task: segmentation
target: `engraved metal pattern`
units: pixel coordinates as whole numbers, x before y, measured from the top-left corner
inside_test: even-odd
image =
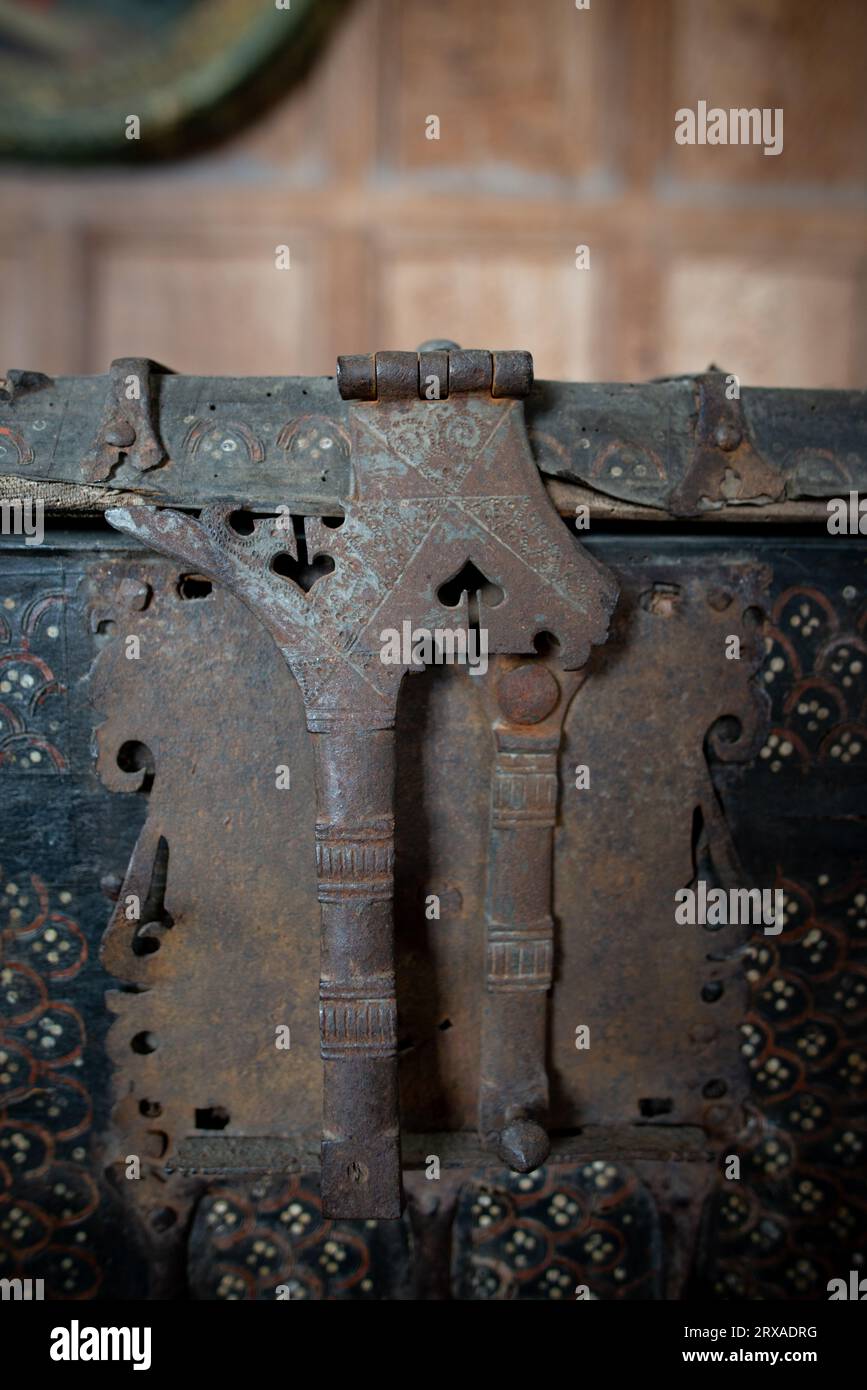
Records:
[[[482,1059],[479,1101],[479,1133],[515,1171],[526,1172],[538,1167],[550,1151],[546,1129],[549,1089],[546,1063],[547,999],[554,973],[553,868],[553,834],[557,815],[559,747],[566,713],[584,674],[564,670],[553,658],[525,661],[498,656],[490,670],[483,693],[495,751],[492,775],[488,875],[485,910],[487,924],[485,997],[482,1014]]]
[[[578,547],[554,514],[534,469],[517,401],[471,393],[433,402],[402,401],[399,388],[389,398],[349,406],[353,492],[340,526],[309,518],[290,528],[283,515],[241,527],[228,507],[205,508],[198,522],[177,513],[136,507],[107,513],[113,524],[230,587],[268,627],[300,686],[315,753],[320,881],[323,1017],[331,1030],[328,996],[350,987],[366,998],[379,999],[377,982],[393,973],[390,836],[381,838],[381,823],[393,815],[394,727],[399,687],[406,671],[420,665],[410,655],[391,665],[383,661],[381,633],[409,624],[430,631],[457,623],[469,633],[472,618],[466,593],[457,610],[444,608],[438,589],[471,561],[504,595],[498,603],[479,605],[491,652],[532,652],[540,631],[556,635],[565,668],[578,668],[605,634],[617,591],[609,574]],[[396,1216],[401,1205],[396,1073],[393,1055],[369,1050],[366,1028],[349,1019],[339,1049],[323,1034],[325,1073],[322,1162],[324,1209],[338,1216]],[[466,353],[467,381],[472,381],[476,358]],[[370,844],[365,829],[379,828],[379,844]],[[332,570],[314,573],[317,562]],[[397,1005],[390,999],[384,1017]]]
[[[555,823],[557,793],[556,754],[501,752],[497,756],[493,788],[492,824],[498,828],[524,824],[552,827]]]

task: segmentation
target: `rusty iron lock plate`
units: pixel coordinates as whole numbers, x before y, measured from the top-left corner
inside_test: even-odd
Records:
[[[527,355],[456,351],[437,354],[379,354],[370,360],[370,377],[359,385],[354,361],[341,363],[341,390],[349,397],[353,486],[343,519],[304,520],[298,534],[285,530],[285,516],[239,525],[237,508],[207,507],[197,522],[177,512],[135,508],[107,512],[111,524],[230,588],[267,627],[300,687],[316,759],[316,855],[321,913],[320,1021],[323,1086],[322,1190],[325,1214],[342,1217],[397,1217],[402,1205],[397,1076],[397,1018],[392,917],[395,759],[394,730],[401,681],[417,660],[388,660],[384,639],[406,627],[436,636],[446,630],[477,631],[487,653],[537,653],[539,639],[555,642],[564,669],[580,667],[605,634],[617,591],[611,576],[584,552],[559,521],[544,492],[527,443],[519,404],[507,392],[526,394],[533,376]],[[470,568],[486,578],[473,612],[466,589],[450,604],[444,591]],[[432,356],[444,379],[444,393],[420,404],[418,395]],[[545,1105],[543,1096],[520,1100],[505,1119],[530,1124],[529,1111]],[[500,1020],[500,1046],[507,1047],[509,1015]]]

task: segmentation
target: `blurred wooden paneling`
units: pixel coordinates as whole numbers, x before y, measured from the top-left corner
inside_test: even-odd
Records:
[[[436,6],[390,0],[384,11],[386,73],[399,79],[385,84],[382,94],[383,151],[390,166],[398,173],[474,172],[509,186],[513,170],[537,180],[545,176],[575,177],[605,162],[608,151],[604,89],[606,10],[601,4],[595,11],[578,12],[566,3],[527,4],[525,0],[476,0],[471,8],[462,0],[439,0]],[[430,114],[440,117],[440,140],[427,139],[424,122]]]
[[[506,245],[498,255],[489,242],[443,250],[435,246],[393,249],[379,259],[381,288],[377,343],[414,348],[427,338],[447,336],[467,346],[496,348],[524,341],[528,325],[542,312],[545,327],[534,360],[539,376],[587,379],[600,355],[595,338],[601,332],[603,319],[598,302],[602,277],[593,271],[577,271],[569,247],[563,243],[545,250],[529,247],[523,253]],[[479,337],[479,324],[484,323],[484,337]]]
[[[864,184],[867,171],[867,87],[863,73],[867,42],[867,6],[863,0],[833,0],[819,5],[813,0],[750,0],[747,4],[724,0],[674,0],[671,112],[680,107],[694,107],[700,98],[717,107],[784,108],[784,150],[779,156],[765,156],[760,148],[741,146],[717,147],[708,146],[674,147],[670,164],[678,179],[761,185],[772,196],[786,185]]]
[[[37,326],[33,315],[28,273],[29,269],[25,248],[13,238],[0,242],[0,274],[3,286],[3,310],[0,316],[0,363],[0,375],[10,366],[31,366],[37,357]]]
[[[816,5],[807,0],[609,0],[579,12],[569,0],[440,0],[358,0],[308,79],[269,115],[205,158],[148,171],[4,174],[4,311],[0,324],[1,364],[53,371],[103,371],[111,357],[141,352],[189,373],[332,372],[336,353],[413,347],[429,336],[450,336],[468,346],[527,347],[544,377],[632,380],[721,362],[746,382],[815,386],[863,384],[867,368],[865,248],[867,244],[867,87],[862,76],[867,10],[861,0]],[[753,147],[679,147],[674,140],[674,110],[702,99],[723,106],[783,106],[785,148],[775,159]],[[274,247],[289,244],[293,269],[275,270]],[[590,246],[591,270],[575,270],[575,245]],[[425,140],[425,116],[441,120],[441,140]]]
[[[255,374],[304,374],[315,348],[319,320],[313,252],[296,238],[284,241],[274,229],[263,228],[256,237],[247,232],[210,236],[207,229],[197,238],[161,240],[158,230],[142,241],[98,239],[92,249],[92,327],[88,349],[88,370],[99,372],[110,359],[128,353],[154,358],[180,372],[235,375],[240,345],[248,371]],[[290,245],[290,269],[277,269],[275,251],[277,245]]]
[[[835,276],[833,266],[809,268],[805,265],[778,263],[753,264],[738,258],[715,260],[696,256],[679,262],[669,277],[664,296],[662,324],[663,369],[673,374],[705,367],[712,361],[723,369],[736,371],[745,383],[781,387],[828,387],[857,385],[850,372],[855,334],[853,285],[844,277]]]

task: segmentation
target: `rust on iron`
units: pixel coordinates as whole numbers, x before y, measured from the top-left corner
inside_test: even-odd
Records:
[[[547,997],[554,973],[553,836],[557,817],[559,751],[564,721],[574,693],[583,682],[584,672],[564,670],[553,656],[528,662],[502,655],[496,658],[485,693],[495,750],[492,775],[490,832],[485,909],[487,935],[479,1097],[479,1133],[514,1170],[527,1173],[542,1164],[550,1148],[546,1131],[549,1097],[546,1057],[548,1026]]]
[[[497,684],[497,698],[503,714],[510,722],[518,724],[535,724],[546,718],[554,709],[560,698],[560,690],[555,677],[541,664],[523,663],[506,671]]]
[[[727,505],[767,505],[782,499],[786,492],[786,474],[774,463],[760,455],[750,434],[739,395],[730,394],[734,389],[732,375],[712,370],[695,378],[697,404],[693,453],[684,477],[670,495],[670,509],[674,515],[690,516],[708,509],[716,510]]]
[[[495,397],[507,396],[524,397],[529,396],[533,385],[533,364],[530,354],[520,351],[493,352],[491,393]]]
[[[341,355],[337,360],[336,379],[341,398],[345,400],[375,400],[377,395],[376,366],[375,355],[371,354]]]
[[[107,481],[123,454],[138,472],[146,472],[162,463],[167,455],[157,432],[152,413],[151,376],[154,364],[144,358],[122,358],[112,361],[109,376],[109,387],[96,440],[83,462],[83,475],[86,481],[93,483]]]
[[[388,351],[375,353],[376,374],[376,395],[379,400],[400,399],[411,399],[419,395],[419,354],[415,352]]]
[[[316,846],[321,916],[320,1028],[324,1078],[322,1150],[323,1205],[327,1215],[346,1217],[396,1217],[401,1208],[393,922],[394,790],[394,723],[402,676],[424,662],[410,653],[385,661],[382,634],[402,631],[484,628],[490,653],[533,653],[541,631],[556,636],[564,669],[577,669],[606,634],[617,591],[610,573],[579,546],[554,513],[534,466],[518,402],[478,390],[419,405],[417,363],[385,354],[382,368],[397,395],[350,405],[353,485],[338,529],[308,516],[288,530],[283,517],[261,519],[240,530],[235,509],[224,505],[205,508],[197,521],[171,510],[137,507],[107,512],[110,523],[231,589],[269,629],[301,689],[316,766]],[[483,573],[501,596],[493,607],[480,598],[472,612],[466,591],[457,607],[445,605],[439,591],[470,564]],[[474,383],[482,354],[461,355],[462,380]],[[313,578],[316,563],[332,569]]]
[[[449,366],[450,358],[449,351],[445,349],[437,349],[425,350],[420,348],[418,365],[419,381],[419,395],[423,398],[432,398],[437,394],[442,400],[449,396]]]
[[[337,379],[341,397],[345,400],[381,400],[418,397],[425,399],[445,399],[451,394],[488,393],[495,398],[521,399],[529,395],[533,385],[533,366],[531,354],[521,350],[494,352],[462,348],[451,344],[424,344],[417,352],[381,352],[371,355],[342,356],[338,358]],[[437,379],[437,396],[428,394],[427,383],[431,376]]]
[[[451,392],[491,391],[493,380],[493,367],[492,354],[484,351],[458,348],[449,352],[449,376]]]
[[[315,1170],[323,1078],[317,1028],[318,926],[313,755],[298,687],[265,627],[220,584],[198,602],[185,601],[178,579],[189,567],[131,547],[92,566],[92,629],[115,625],[99,655],[92,683],[101,779],[112,791],[147,797],[147,820],[125,877],[102,953],[105,967],[125,985],[108,998],[113,1021],[107,1044],[117,1100],[104,1150],[119,1169],[118,1193],[134,1209],[153,1255],[157,1294],[183,1266],[183,1243],[192,1207],[207,1186],[240,1172]],[[714,862],[726,868],[727,829],[716,818],[704,746],[707,729],[723,715],[741,719],[743,736],[718,744],[726,756],[749,757],[758,733],[751,678],[762,646],[759,629],[746,630],[740,615],[763,599],[761,569],[697,547],[691,557],[648,555],[643,544],[590,540],[617,578],[622,592],[613,633],[592,655],[591,675],[571,703],[560,742],[553,910],[555,983],[547,998],[551,1162],[659,1158],[661,1173],[684,1159],[703,1169],[719,1136],[738,1130],[746,1084],[737,1028],[746,1008],[746,986],[731,927],[716,935],[672,927],[672,894],[695,873],[690,843],[694,807],[701,806]],[[496,1168],[517,1158],[477,1139],[486,936],[485,900],[494,745],[480,688],[510,689],[492,668],[484,679],[451,667],[430,670],[403,683],[396,733],[401,772],[396,788],[399,1058],[404,1167],[423,1172],[431,1153],[447,1166]],[[157,950],[136,951],[137,925],[123,914],[130,894],[140,896]],[[650,1119],[639,1114],[640,1097],[669,1097],[672,1110]],[[161,837],[169,850],[164,894],[152,891]],[[224,1130],[197,1128],[203,1105],[230,1116]],[[291,1051],[273,1050],[273,1022],[292,1023]],[[273,767],[285,761],[292,769],[292,793],[274,790]],[[580,760],[593,770],[592,791],[574,790],[574,766]],[[422,904],[430,891],[440,895],[443,921],[426,922]],[[142,1181],[125,1181],[123,1155],[142,1157]],[[726,633],[742,634],[742,660],[725,660]],[[575,1023],[590,1025],[591,1051],[575,1050]],[[125,633],[140,635],[141,661],[125,659]],[[711,1077],[728,1088],[720,1101],[702,1096]],[[131,1043],[149,1033],[157,1049],[143,1054]],[[708,1004],[701,993],[706,980],[725,994]],[[506,663],[519,673],[536,658]]]
[[[734,379],[715,371],[642,384],[534,381],[529,353],[496,351],[474,355],[486,365],[479,376],[493,397],[525,398],[528,435],[539,471],[550,478],[556,503],[566,515],[585,504],[591,517],[654,523],[666,515],[775,524],[828,519],[821,500],[867,488],[867,393],[848,390],[799,391],[743,386],[734,400]],[[157,505],[197,509],[224,498],[242,499],[264,511],[288,504],[293,512],[331,516],[339,512],[351,486],[348,460],[332,451],[324,468],[306,447],[287,455],[282,440],[307,435],[313,418],[338,436],[347,428],[347,400],[377,399],[377,354],[339,358],[336,385],[331,377],[186,377],[149,363],[150,418],[165,454],[164,466],[139,468],[135,445],[127,463],[123,445],[98,442],[97,421],[109,416],[108,432],[115,441],[130,437],[132,404],[107,375],[49,378],[38,372],[10,370],[0,391],[0,432],[13,449],[0,458],[0,496],[33,495],[54,511],[99,512],[134,498]],[[449,353],[462,353],[455,343],[440,338],[420,345],[417,356],[419,398],[446,398],[455,389],[449,379]],[[457,357],[457,383],[470,384],[465,358]],[[408,353],[410,383],[417,367]],[[778,469],[784,482],[780,492],[773,470]]]

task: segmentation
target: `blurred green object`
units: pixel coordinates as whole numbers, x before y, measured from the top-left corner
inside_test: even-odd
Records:
[[[121,161],[178,157],[226,137],[287,91],[303,74],[346,0],[0,0],[0,159],[31,162],[74,162]],[[129,117],[138,117],[138,139],[129,133],[136,129]]]

